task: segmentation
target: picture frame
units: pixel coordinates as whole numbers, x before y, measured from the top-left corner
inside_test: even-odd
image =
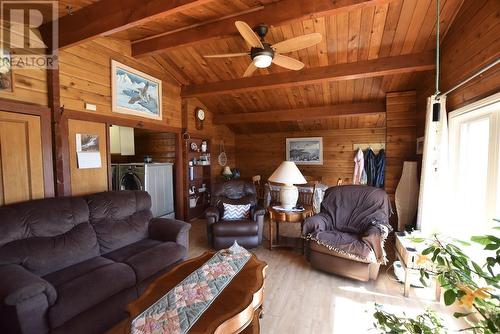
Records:
[[[323,165],[323,137],[303,137],[301,138],[286,138],[286,161],[292,161],[299,165]]]
[[[114,60],[111,60],[111,75],[112,97],[112,111],[118,113],[133,115],[158,120],[162,120],[162,80],[154,77]]]
[[[5,51],[5,49],[0,49],[0,93],[14,93],[14,73],[12,68],[11,57],[10,53]]]

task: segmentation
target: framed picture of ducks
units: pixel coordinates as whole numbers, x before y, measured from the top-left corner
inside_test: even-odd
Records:
[[[113,112],[128,114],[160,120],[162,119],[162,81],[147,74],[120,63],[112,59],[111,64],[112,107]]]

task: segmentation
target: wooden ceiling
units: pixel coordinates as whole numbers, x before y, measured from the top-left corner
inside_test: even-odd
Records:
[[[265,40],[272,43],[313,32],[322,33],[323,39],[319,45],[288,54],[306,64],[304,71],[312,68],[360,62],[403,55],[417,54],[435,49],[435,0],[406,0],[350,1],[342,0],[334,2],[342,9],[330,12],[316,13],[292,20],[285,18],[286,23],[279,22],[281,12],[276,12],[277,18],[270,17],[280,23],[272,26]],[[249,57],[210,59],[203,58],[203,55],[248,51],[248,47],[240,36],[232,34],[234,29],[230,23],[244,15],[258,21],[260,13],[265,13],[265,9],[280,5],[278,0],[214,0],[194,1],[184,0],[179,2],[187,6],[167,15],[158,15],[127,28],[105,34],[115,38],[131,40],[134,52],[139,56],[152,57],[182,84],[191,87],[240,78],[251,61]],[[250,113],[364,102],[379,102],[384,100],[387,92],[415,89],[424,72],[407,71],[402,73],[370,76],[352,80],[324,81],[301,85],[268,89],[254,89],[250,91],[200,96],[199,101],[216,114]],[[355,115],[313,120],[309,119],[287,120],[270,122],[265,119],[258,122],[232,123],[228,125],[236,132],[309,130],[385,126],[385,115],[381,113],[374,115]],[[172,42],[178,36],[188,36],[187,32],[205,32],[219,23],[226,25],[230,35],[198,41],[165,49],[156,50],[152,53],[141,54],[144,45],[159,45],[158,36],[164,36]],[[444,37],[464,0],[441,0],[441,28]],[[274,65],[267,69],[257,71],[254,75],[268,81],[269,76],[289,71]],[[60,0],[61,7],[70,4],[75,10],[92,4],[96,0]],[[303,3],[329,3],[324,1],[303,0]],[[135,2],[131,0],[121,0],[122,3]]]
[[[58,0],[58,7],[59,15],[60,17],[68,15],[68,10],[73,13],[85,7],[94,3],[98,2],[100,0]]]

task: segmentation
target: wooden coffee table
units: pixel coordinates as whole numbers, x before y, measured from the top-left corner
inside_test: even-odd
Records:
[[[222,334],[237,333],[255,334],[260,332],[259,321],[264,300],[264,284],[267,266],[265,262],[259,260],[253,254],[246,264],[195,323],[187,333],[193,334],[210,333]],[[175,267],[169,272],[156,279],[137,300],[128,305],[129,318],[121,322],[106,333],[111,334],[119,334],[130,333],[131,321],[194,271],[201,266],[213,256],[215,252],[206,252],[200,256],[186,261]]]

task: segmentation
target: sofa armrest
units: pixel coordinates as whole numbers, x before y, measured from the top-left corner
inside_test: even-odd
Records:
[[[218,208],[216,207],[210,207],[205,211],[205,215],[209,225],[218,222],[220,219],[220,213]]]
[[[302,235],[305,236],[313,232],[320,231],[325,231],[329,230],[333,228],[333,224],[332,219],[328,214],[324,213],[319,213],[310,217],[305,220],[302,229]]]
[[[362,240],[370,246],[374,252],[378,262],[385,262],[384,242],[387,235],[382,233],[380,227],[372,225],[365,232],[362,238]]]
[[[257,205],[256,205],[252,207],[250,212],[250,216],[252,220],[258,223],[258,241],[259,245],[262,244],[263,235],[264,223],[265,213],[266,215],[266,209],[263,208]]]
[[[259,221],[259,219],[263,219],[266,213],[266,210],[263,208],[257,205],[256,205],[251,208],[250,213],[252,220],[257,221]]]
[[[49,305],[53,305],[57,298],[57,293],[52,284],[40,277],[30,272],[21,266],[14,264],[10,264],[8,265],[0,266],[0,298],[4,305],[14,306],[42,294],[46,296]]]
[[[159,218],[154,218],[150,221],[149,228],[149,235],[151,239],[162,241],[173,241],[183,246],[188,250],[189,242],[189,231],[191,227],[191,224],[178,220],[173,219]]]

